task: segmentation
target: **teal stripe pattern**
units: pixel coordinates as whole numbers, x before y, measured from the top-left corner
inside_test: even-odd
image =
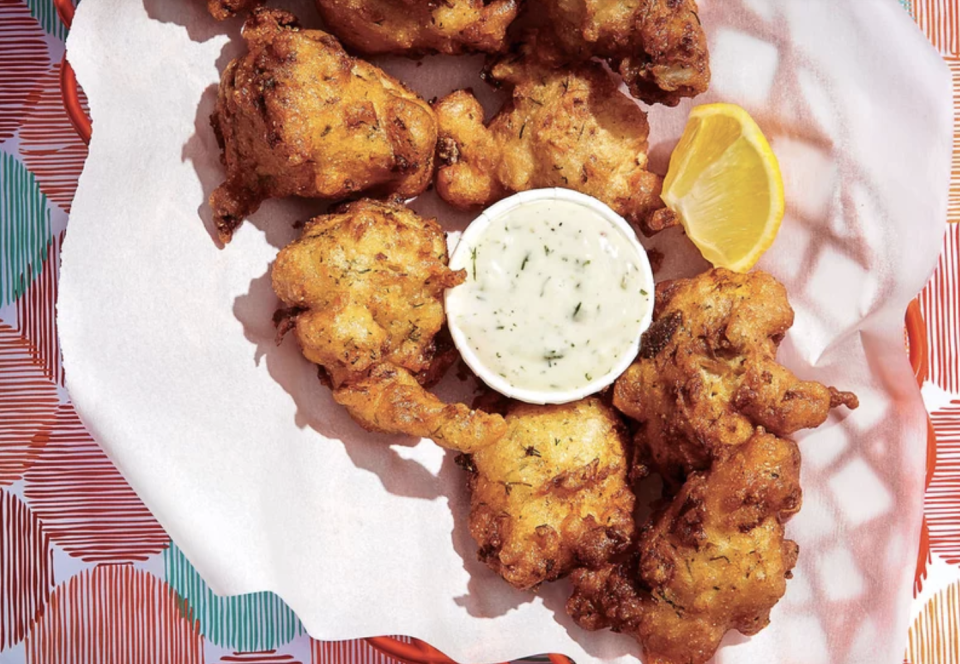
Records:
[[[274,593],[263,592],[231,597],[219,597],[213,593],[181,551],[171,542],[170,546],[163,554],[166,581],[182,600],[184,615],[189,619],[198,621],[200,631],[208,641],[218,646],[246,652],[274,649],[305,633],[299,620],[288,606]]]
[[[0,306],[4,306],[18,299],[41,272],[51,234],[50,214],[46,198],[41,191],[34,176],[14,156],[0,152]],[[26,268],[31,264],[36,267],[30,271]]]
[[[57,14],[55,6],[52,0],[25,0],[31,14],[46,32],[64,42],[68,32]]]

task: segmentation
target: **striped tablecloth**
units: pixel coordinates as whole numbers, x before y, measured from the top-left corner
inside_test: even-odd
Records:
[[[342,662],[385,663],[389,659],[361,640],[328,645],[311,639],[279,597],[266,593],[230,598],[215,597],[83,428],[66,394],[55,323],[59,254],[87,149],[64,109],[61,92],[66,30],[52,0],[0,0],[0,664],[44,663],[97,664],[101,662]],[[917,565],[912,628],[904,635],[905,660],[913,664],[960,663],[960,224],[951,223],[936,273],[919,298],[929,346],[923,395],[931,416],[924,523]],[[954,71],[957,107],[960,112],[960,0],[900,0]],[[948,221],[960,222],[960,152],[957,148]]]

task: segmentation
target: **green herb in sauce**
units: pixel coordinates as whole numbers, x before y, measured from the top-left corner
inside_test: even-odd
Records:
[[[647,260],[621,229],[591,209],[569,201],[542,200],[528,203],[491,222],[465,254],[472,279],[449,292],[447,314],[468,339],[482,365],[518,389],[541,391],[565,391],[582,386],[607,373],[634,344],[652,305],[647,292],[653,290],[649,272],[637,267]]]

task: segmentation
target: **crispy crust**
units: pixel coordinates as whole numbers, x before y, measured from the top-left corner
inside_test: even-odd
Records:
[[[321,366],[324,378],[334,391],[334,397],[361,426],[373,431],[430,437],[442,445],[469,452],[495,441],[504,432],[503,418],[471,410],[462,404],[446,405],[422,387],[436,382],[454,358],[441,333],[445,322],[442,300],[444,290],[462,282],[465,274],[448,269],[445,235],[435,220],[422,218],[399,203],[362,200],[344,206],[338,211],[307,222],[300,239],[280,251],[272,272],[273,287],[284,306],[275,318],[280,334],[294,330],[305,357]]]
[[[209,11],[214,18],[221,21],[233,17],[242,12],[251,10],[256,7],[262,5],[262,0],[208,0],[207,4]]]
[[[489,63],[487,81],[511,89],[511,98],[486,126],[482,107],[471,92],[463,90],[452,93],[435,104],[439,125],[437,191],[444,200],[461,209],[481,208],[516,191],[547,187],[566,187],[597,197],[637,226],[649,227],[648,218],[664,206],[660,199],[661,179],[647,170],[648,130],[646,114],[618,89],[616,81],[596,62],[567,66],[557,64],[557,57],[531,38],[519,51]]]
[[[554,38],[568,57],[575,60],[596,57],[606,60],[610,66],[621,74],[632,95],[648,103],[659,103],[673,107],[686,97],[693,97],[706,91],[710,80],[709,58],[706,39],[694,0],[640,0],[636,3],[619,0],[539,0],[548,12]]]
[[[247,21],[243,32],[250,53],[230,63],[222,75],[216,111],[211,120],[222,149],[227,179],[213,194],[210,201],[221,241],[229,242],[236,227],[267,198],[295,195],[320,199],[337,200],[363,193],[412,197],[424,191],[431,181],[437,133],[436,117],[426,102],[375,66],[347,55],[335,38],[321,31],[301,30],[294,16],[284,11],[257,9]]]
[[[574,591],[566,606],[569,613],[586,630],[608,628],[630,634],[642,644],[648,661],[658,664],[704,664],[713,656],[724,634],[732,628],[751,636],[768,624],[770,610],[782,597],[799,553],[796,543],[784,538],[783,522],[800,509],[800,454],[794,442],[765,433],[760,429],[730,456],[716,463],[709,472],[693,474],[674,499],[654,515],[641,534],[635,557],[627,561],[577,571],[572,576]]]
[[[352,49],[365,55],[392,54],[416,56],[426,53],[460,54],[466,52],[481,52],[494,53],[505,49],[507,29],[519,12],[518,0],[391,0],[317,0],[317,6],[326,24]]]
[[[642,476],[651,470],[660,473],[671,487],[678,487],[690,471],[708,469],[711,462],[749,439],[758,425],[781,437],[824,423],[831,409],[841,404],[856,407],[856,397],[811,381],[802,381],[776,361],[777,348],[795,318],[783,286],[768,274],[758,271],[743,275],[717,268],[691,279],[658,284],[654,321],[643,340],[639,358],[614,385],[614,406],[640,424],[634,472]]]
[[[627,434],[615,412],[595,397],[573,403],[557,406],[537,406],[513,403],[506,408],[507,433],[495,444],[478,451],[469,459],[471,498],[470,530],[479,547],[478,557],[513,586],[525,590],[567,575],[576,567],[599,567],[628,546],[634,534],[633,512],[634,497],[627,483]]]

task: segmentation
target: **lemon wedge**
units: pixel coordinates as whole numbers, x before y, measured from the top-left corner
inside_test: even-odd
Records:
[[[688,235],[706,259],[716,267],[723,267],[738,272],[747,272],[772,244],[779,230],[784,213],[784,190],[778,162],[759,126],[745,110],[737,105],[719,103],[694,107],[680,141],[672,155],[662,194],[663,203],[677,214]]]

